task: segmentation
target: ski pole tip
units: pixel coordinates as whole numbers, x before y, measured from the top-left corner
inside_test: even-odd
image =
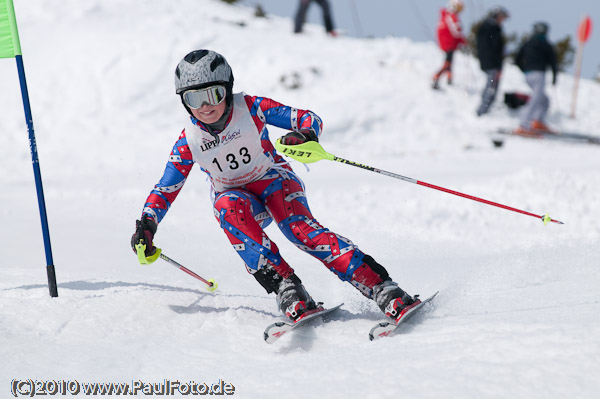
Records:
[[[544,224],[545,225],[547,225],[551,220],[552,222],[552,220],[547,212],[542,218],[541,218]]]
[[[208,280],[207,280],[209,284],[208,284],[206,289],[210,292],[213,292],[217,290],[218,286],[218,285],[214,279],[210,279]]]
[[[546,225],[550,222],[552,222],[563,225],[564,223],[561,221],[555,220],[550,217],[548,213],[543,216],[542,216],[541,220],[543,221],[544,225]]]

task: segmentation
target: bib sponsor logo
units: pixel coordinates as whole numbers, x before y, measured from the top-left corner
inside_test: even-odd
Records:
[[[229,131],[221,138],[222,143],[225,144],[237,138],[241,135],[241,132],[239,128],[238,130],[233,132]]]
[[[220,141],[223,145],[228,143],[232,141],[241,136],[241,130],[239,129],[236,131],[229,131],[224,134],[220,139]],[[210,141],[206,141],[206,139],[203,139],[204,143],[200,147],[201,151],[204,152],[216,147],[219,145],[219,140],[217,139]]]

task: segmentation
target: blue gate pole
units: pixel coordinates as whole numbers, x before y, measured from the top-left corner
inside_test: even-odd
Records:
[[[47,272],[49,291],[51,297],[58,297],[57,285],[55,272],[55,268],[53,262],[50,238],[41,174],[39,163],[37,148],[27,86],[26,81],[24,67],[21,54],[15,56],[17,66],[23,103],[29,138],[32,161],[36,186],[44,242],[47,265]]]

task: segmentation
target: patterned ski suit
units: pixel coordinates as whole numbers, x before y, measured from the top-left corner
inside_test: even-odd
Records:
[[[372,287],[389,278],[386,271],[368,256],[364,254],[349,240],[321,226],[312,215],[308,205],[302,182],[282,156],[277,153],[268,137],[267,124],[294,131],[311,129],[319,136],[322,129],[322,121],[313,112],[285,106],[269,98],[249,96],[244,93],[238,93],[233,95],[233,108],[226,126],[222,132],[210,134],[207,128],[193,116],[174,145],[161,180],[153,189],[146,201],[142,216],[152,218],[158,225],[181,190],[194,164],[198,164],[208,175],[213,189],[213,205],[216,218],[234,248],[242,258],[249,273],[253,274],[268,265],[285,279],[295,272],[281,256],[277,247],[262,230],[273,220],[288,239],[300,249],[318,259],[342,280],[350,282],[366,296],[372,297]],[[375,268],[366,263],[375,263]],[[268,293],[273,290],[266,286]]]

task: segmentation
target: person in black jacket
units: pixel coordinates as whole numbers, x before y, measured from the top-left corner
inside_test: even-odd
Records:
[[[538,22],[534,24],[532,36],[520,47],[515,58],[515,63],[525,74],[526,83],[532,88],[532,95],[527,105],[522,114],[520,125],[515,132],[519,134],[534,135],[540,131],[547,132],[553,132],[545,123],[545,117],[549,107],[549,99],[545,92],[545,74],[548,67],[552,69],[553,75],[552,84],[555,85],[557,80],[557,62],[556,53],[553,47],[547,40],[548,24],[542,22]]]
[[[294,30],[295,33],[302,33],[304,23],[306,18],[306,14],[310,4],[314,1],[322,8],[324,25],[326,30],[327,34],[333,37],[338,36],[334,28],[333,20],[328,0],[300,0],[297,12],[296,11]]]
[[[479,28],[476,35],[477,53],[480,63],[480,67],[486,74],[486,85],[483,91],[481,104],[477,110],[477,115],[480,116],[488,112],[491,105],[495,99],[497,92],[501,74],[504,55],[505,40],[502,31],[502,24],[509,16],[508,11],[502,7],[497,7],[491,11]]]

